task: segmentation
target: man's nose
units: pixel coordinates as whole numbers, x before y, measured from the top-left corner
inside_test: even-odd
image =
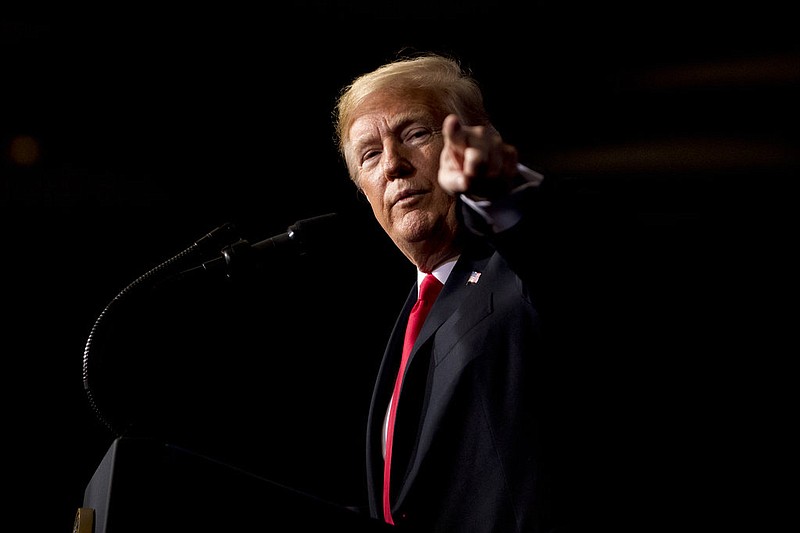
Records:
[[[387,179],[395,179],[407,175],[412,168],[413,168],[406,154],[406,148],[402,143],[392,140],[390,140],[385,143],[383,155],[383,165],[384,173]]]

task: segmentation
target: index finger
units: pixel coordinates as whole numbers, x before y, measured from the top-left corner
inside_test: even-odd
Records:
[[[442,133],[446,142],[454,143],[463,147],[467,147],[467,135],[456,114],[451,114],[444,118],[442,129]]]

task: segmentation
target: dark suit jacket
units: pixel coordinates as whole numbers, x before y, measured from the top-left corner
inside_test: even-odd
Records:
[[[528,249],[517,255],[512,250],[526,247],[530,234],[522,226],[500,238],[476,238],[469,241],[429,314],[411,354],[397,410],[393,453],[392,506],[396,524],[414,531],[495,532],[546,531],[553,527],[548,445],[542,439],[542,407],[547,405],[548,375],[547,337],[542,334],[542,320],[527,279],[538,274]],[[377,378],[368,419],[367,452],[368,491],[371,516],[381,517],[383,468],[381,432],[398,366],[406,321],[418,293],[414,285],[395,324]],[[473,272],[481,275],[476,282],[469,281]]]

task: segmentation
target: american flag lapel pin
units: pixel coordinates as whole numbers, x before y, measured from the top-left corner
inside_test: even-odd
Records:
[[[481,275],[481,273],[477,271],[472,271],[467,281],[467,284],[476,284],[478,281]]]

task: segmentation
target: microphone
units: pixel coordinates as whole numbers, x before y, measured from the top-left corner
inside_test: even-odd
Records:
[[[213,273],[223,271],[229,279],[245,267],[252,268],[261,266],[268,261],[277,257],[303,256],[331,246],[338,234],[340,219],[335,212],[297,221],[288,227],[287,231],[252,244],[243,238],[223,248],[220,257],[215,258],[180,273],[179,277],[205,272]]]

